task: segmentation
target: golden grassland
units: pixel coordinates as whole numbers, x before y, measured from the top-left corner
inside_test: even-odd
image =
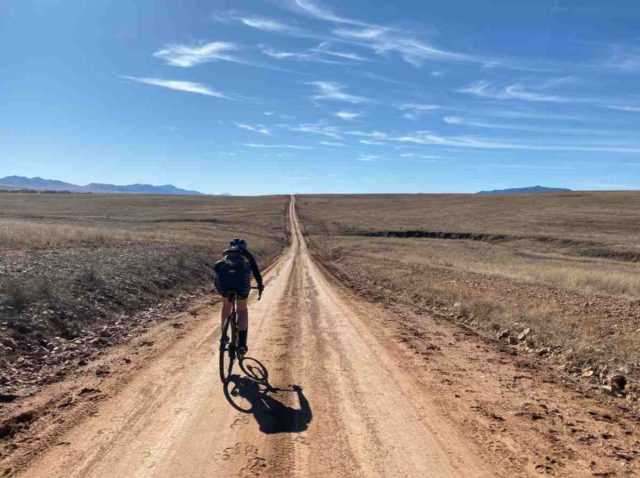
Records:
[[[637,253],[640,247],[640,193],[633,192],[570,193],[517,196],[436,195],[306,196],[297,199],[299,214],[313,250],[340,277],[375,300],[398,302],[443,312],[491,335],[506,329],[514,333],[531,328],[530,342],[560,348],[580,362],[599,360],[640,367],[640,338],[637,325],[640,318],[640,264]],[[467,239],[403,237],[370,237],[366,234],[386,232],[421,231],[448,233],[476,233]]]
[[[211,267],[232,238],[241,237],[247,240],[260,265],[267,266],[288,243],[287,221],[288,197],[235,197],[6,193],[0,193],[0,369],[21,360],[39,367],[43,366],[36,353],[43,343],[59,350],[65,342],[95,336],[96,331],[114,331],[110,339],[114,342],[126,337],[137,312],[160,303],[179,299],[181,295],[212,290]]]
[[[266,252],[278,246],[285,238],[285,228],[284,209],[288,198],[280,196],[253,198],[245,197],[174,196],[66,194],[0,193],[0,250],[41,249],[80,246],[99,246],[131,243],[152,244],[196,245],[222,247],[233,235],[245,235],[251,242],[256,250]]]

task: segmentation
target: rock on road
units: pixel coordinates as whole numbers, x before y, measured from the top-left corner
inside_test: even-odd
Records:
[[[231,400],[252,408],[248,414],[238,411],[226,400],[218,374],[217,340],[220,332],[217,312],[199,324],[165,354],[139,372],[124,389],[101,404],[98,411],[64,434],[62,446],[52,447],[33,462],[22,476],[39,477],[212,477],[216,476],[265,477],[419,477],[487,477],[501,475],[482,460],[476,446],[436,412],[429,390],[419,382],[420,370],[405,363],[407,354],[375,319],[382,310],[361,301],[340,287],[312,258],[302,237],[293,198],[290,205],[291,245],[267,275],[267,288],[262,301],[250,304],[249,354],[267,367],[271,386],[282,389],[264,393],[250,381],[238,378],[241,394],[228,394]]]

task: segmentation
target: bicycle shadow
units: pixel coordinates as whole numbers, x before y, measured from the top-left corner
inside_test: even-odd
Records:
[[[259,426],[260,431],[266,434],[285,433],[298,433],[306,430],[313,417],[309,402],[305,396],[301,387],[295,384],[287,388],[274,387],[269,383],[267,368],[255,358],[245,357],[241,366],[245,376],[234,374],[230,376],[224,385],[224,395],[228,402],[237,410],[243,413],[252,414]],[[293,393],[297,394],[298,408],[290,407],[274,396],[285,393]]]

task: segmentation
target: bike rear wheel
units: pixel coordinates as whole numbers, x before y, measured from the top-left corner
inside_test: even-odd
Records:
[[[226,383],[231,375],[235,359],[235,347],[231,347],[236,344],[235,321],[235,314],[233,311],[224,321],[221,333],[219,352],[219,366],[220,378],[223,383]]]

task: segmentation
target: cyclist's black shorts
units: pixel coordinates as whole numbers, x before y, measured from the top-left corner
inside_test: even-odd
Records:
[[[246,300],[249,296],[250,292],[250,289],[242,289],[244,290],[232,291],[228,291],[222,294],[222,296],[228,299],[232,299],[235,295],[238,299],[242,300]]]

